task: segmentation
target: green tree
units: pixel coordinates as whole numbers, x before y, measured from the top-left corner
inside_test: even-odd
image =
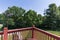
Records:
[[[58,9],[56,5],[57,4],[52,3],[54,4],[50,4],[48,9],[46,10],[45,14],[46,18],[44,23],[45,25],[45,27],[49,27],[50,28],[55,30],[56,29],[57,25],[56,26],[57,22],[57,18],[59,11],[58,13]],[[55,29],[54,29],[54,28],[55,28]]]
[[[60,5],[58,8],[58,13],[56,22],[58,23],[56,24],[58,28],[59,31],[60,29]]]
[[[20,7],[21,8],[14,6],[10,7],[8,7],[8,8],[3,14],[5,15],[5,19],[8,21],[6,21],[8,25],[8,28],[19,28],[22,27],[23,20],[23,16],[25,12],[25,10],[24,9]],[[12,24],[13,24],[13,25],[12,26]],[[11,26],[12,27],[10,27],[10,26]]]
[[[28,10],[26,14],[25,12],[24,19],[26,21],[26,25],[29,26],[36,25],[37,17],[37,13],[33,10],[29,10],[29,12]]]
[[[24,18],[26,26],[30,26],[34,25],[38,27],[41,25],[42,21],[42,16],[40,14],[36,14],[38,13],[33,10],[30,10],[26,12],[24,16]]]
[[[0,14],[0,23],[3,24],[4,20],[4,15],[2,14]]]
[[[30,28],[33,24],[34,25],[40,28],[41,25],[43,21],[42,22],[43,19],[41,18],[43,18],[41,14],[36,14],[38,13],[33,10],[30,10],[26,12],[25,11],[24,9],[20,7],[12,6],[13,7],[8,7],[8,9],[2,14],[5,16],[4,21],[5,19],[4,24],[4,26],[6,26],[10,29],[16,28],[29,27],[30,25]]]
[[[38,14],[37,21],[36,22],[36,26],[39,28],[41,28],[43,21],[43,16],[40,14]]]

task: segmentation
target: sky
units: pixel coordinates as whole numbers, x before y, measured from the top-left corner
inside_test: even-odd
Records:
[[[27,11],[30,9],[34,10],[39,14],[43,15],[45,9],[47,9],[49,4],[54,3],[58,6],[60,5],[60,0],[0,0],[0,13],[1,13],[8,9],[8,7],[16,6],[21,7]]]

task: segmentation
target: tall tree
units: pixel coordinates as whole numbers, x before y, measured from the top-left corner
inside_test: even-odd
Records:
[[[38,27],[40,27],[40,26],[42,22],[42,16],[40,14],[36,14],[38,13],[33,10],[30,10],[28,11],[24,14],[25,25],[27,26],[31,26],[34,25]]]
[[[46,10],[45,15],[46,17],[45,22],[45,26],[51,28],[52,29],[57,27],[56,23],[57,23],[56,19],[57,21],[58,9],[56,5],[57,4],[52,3],[54,4],[50,4],[48,9]]]
[[[26,22],[27,27],[28,26],[32,26],[34,24],[35,26],[37,18],[37,13],[33,10],[29,10],[29,12],[28,10],[26,14],[25,12],[24,18]]]
[[[39,28],[41,28],[43,21],[43,16],[40,14],[38,14],[37,21],[36,22],[36,26]]]
[[[22,27],[22,24],[23,22],[22,22],[23,21],[23,15],[24,15],[25,11],[23,8],[20,7],[16,7],[16,6],[8,7],[8,9],[4,12],[4,14],[8,22],[7,23],[8,24],[8,28],[19,28],[19,27]],[[12,25],[12,27],[10,27]],[[13,24],[13,25],[12,24]]]
[[[57,20],[57,24],[56,24],[58,28],[59,31],[60,29],[60,5],[58,8],[58,13],[57,18],[56,22]]]

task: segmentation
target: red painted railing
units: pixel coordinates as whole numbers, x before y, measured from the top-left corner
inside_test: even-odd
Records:
[[[45,31],[35,27],[34,25],[33,27],[25,28],[18,29],[8,30],[5,26],[4,31],[1,31],[0,34],[0,40],[60,40],[60,36],[55,35]]]
[[[42,30],[38,28],[34,28],[35,32],[34,33],[35,35],[34,35],[36,39],[38,39],[39,40],[40,39],[40,40],[60,40],[60,36],[58,36],[48,32],[49,32]],[[39,34],[39,35],[36,34]],[[39,37],[38,36],[39,36]],[[37,38],[38,37],[38,38]]]

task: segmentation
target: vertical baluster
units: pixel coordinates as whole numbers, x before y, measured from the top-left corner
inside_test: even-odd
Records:
[[[13,33],[11,33],[11,40],[12,40],[13,36]]]
[[[16,37],[16,32],[14,32],[14,40],[18,39]]]
[[[44,40],[44,32],[43,34],[43,40]]]
[[[12,40],[14,40],[14,33],[12,33]]]
[[[45,40],[47,40],[47,35],[45,33]]]
[[[3,35],[1,33],[1,40],[3,40]]]
[[[46,36],[48,35],[44,34],[44,40],[48,40],[46,38],[48,37]]]
[[[12,40],[12,35],[13,34],[9,33],[9,40]]]
[[[42,39],[43,40],[43,33],[41,33]]]
[[[15,40],[18,40],[19,39],[18,35],[19,37],[18,32],[15,32],[14,36],[15,34]]]
[[[44,40],[44,34],[42,32],[42,40]]]
[[[49,34],[48,36],[48,40],[49,40]]]
[[[8,40],[11,40],[11,33],[9,33],[8,36]]]
[[[17,34],[19,33],[17,31],[16,33],[16,40],[18,40],[18,38],[19,38]]]
[[[53,40],[56,40],[54,37]]]
[[[19,32],[16,32],[17,36],[16,34],[18,40],[19,40]]]
[[[20,40],[21,39],[20,32],[17,32],[18,40]]]
[[[52,40],[52,37],[50,35],[50,40]]]
[[[8,40],[9,40],[9,33],[8,35]]]
[[[20,40],[23,40],[22,34],[21,33],[23,32],[19,32],[20,36]]]
[[[16,39],[15,38],[14,35],[15,37],[15,32],[13,32],[12,35],[12,40]]]
[[[13,40],[13,32],[12,34],[12,40]]]
[[[48,40],[48,35],[46,35],[46,40]]]

